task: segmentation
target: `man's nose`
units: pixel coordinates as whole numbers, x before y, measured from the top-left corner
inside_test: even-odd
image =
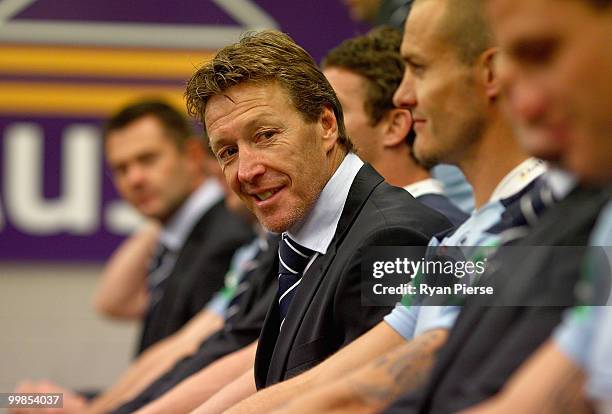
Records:
[[[524,79],[516,79],[507,87],[507,95],[511,113],[528,124],[532,124],[538,122],[544,114],[546,109],[546,93],[543,86]]]
[[[257,151],[246,147],[244,147],[239,149],[238,168],[238,180],[242,183],[253,184],[257,179],[260,176],[265,172],[265,168],[261,154]]]
[[[414,89],[414,84],[412,76],[409,71],[405,71],[402,81],[397,89],[394,94],[393,98],[393,102],[396,108],[400,108],[409,109],[413,108],[416,104],[416,95]]]
[[[136,164],[129,167],[126,174],[126,180],[131,187],[132,187],[141,185],[144,181],[146,177],[146,172],[142,166]]]

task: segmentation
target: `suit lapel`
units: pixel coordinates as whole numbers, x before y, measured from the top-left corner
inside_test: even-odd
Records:
[[[212,206],[203,214],[186,239],[184,244],[178,252],[178,255],[172,273],[179,269],[181,274],[186,269],[193,267],[193,258],[199,256],[198,251],[200,248],[201,242],[207,235],[207,230],[211,228],[211,223],[217,215],[218,210],[222,207],[223,199]]]
[[[288,314],[281,332],[268,325],[274,325],[272,317],[278,318],[278,310],[270,310],[264,326],[269,329],[261,336],[266,342],[264,346],[267,350],[262,352],[262,358],[270,356],[266,382],[267,385],[283,380],[288,357],[302,322],[319,287],[336,255],[337,249],[375,187],[383,181],[382,177],[369,165],[365,164],[360,170],[353,181],[333,239],[330,244],[325,255],[318,257],[313,263],[303,277],[297,292],[289,308]],[[258,348],[258,360],[260,352]],[[273,308],[278,308],[274,304]]]

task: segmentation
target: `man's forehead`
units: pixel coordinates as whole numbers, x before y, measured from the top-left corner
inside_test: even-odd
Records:
[[[519,53],[527,46],[536,44],[541,45],[548,41],[565,38],[579,32],[575,29],[580,29],[581,19],[585,16],[579,15],[580,9],[576,9],[577,1],[565,1],[559,4],[549,0],[492,0],[489,5],[488,11],[498,40],[502,48],[511,55]],[[550,4],[556,4],[556,8]]]
[[[413,7],[405,23],[405,28],[400,50],[402,57],[406,58],[413,54],[417,55],[427,51],[430,46],[429,43],[440,38],[440,31],[441,21],[445,12],[446,2],[437,0],[419,1]]]
[[[206,128],[212,145],[227,133],[232,135],[240,130],[258,126],[263,122],[275,122],[287,115],[286,110],[292,106],[284,89],[274,84],[254,85],[247,85],[243,87],[239,84],[218,95],[211,97],[206,105],[204,119]]]
[[[504,31],[518,32],[523,31],[529,26],[545,25],[551,21],[552,14],[558,12],[566,2],[561,3],[551,0],[490,0],[487,4],[487,11],[490,17],[493,21],[493,29],[499,29],[499,24],[503,25]],[[565,16],[571,19],[572,16]]]
[[[368,79],[355,71],[351,70],[352,69],[338,66],[331,66],[322,71],[323,73],[338,95],[339,91],[336,89],[341,89],[341,92],[347,92],[361,96],[363,92]],[[343,88],[339,87],[342,82]]]
[[[156,151],[179,151],[173,139],[164,133],[156,134],[132,133],[122,135],[119,131],[115,134],[109,134],[104,147],[106,156],[109,161],[114,160],[120,160],[133,158],[145,153]]]
[[[215,114],[221,111],[232,110],[238,107],[249,106],[264,99],[264,97],[270,93],[265,91],[263,85],[239,84],[227,89],[221,93],[210,97],[205,107],[205,116],[211,114]]]
[[[256,110],[258,112],[265,112],[274,113],[275,100],[282,99],[281,93],[275,85],[269,84],[259,85],[239,84],[228,89],[222,93],[211,97],[208,101],[204,113],[207,126],[211,126],[218,120],[228,116],[235,117],[248,111]]]

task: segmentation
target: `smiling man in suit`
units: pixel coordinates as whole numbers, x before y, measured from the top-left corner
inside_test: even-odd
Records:
[[[283,234],[279,255],[279,293],[266,318],[254,360],[254,371],[246,372],[211,402],[226,406],[262,388],[293,376],[315,365],[359,336],[381,320],[389,308],[361,306],[361,259],[369,246],[400,245],[425,245],[433,234],[450,227],[450,223],[440,214],[422,205],[402,189],[390,186],[368,165],[351,152],[352,146],[346,135],[341,106],[332,88],[311,57],[286,35],[275,31],[265,31],[242,38],[240,42],[222,49],[213,59],[198,70],[189,82],[187,92],[188,106],[191,113],[201,118],[206,128],[213,151],[220,163],[227,182],[266,228]]]

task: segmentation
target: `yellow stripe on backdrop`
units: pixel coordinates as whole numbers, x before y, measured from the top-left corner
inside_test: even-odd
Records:
[[[107,77],[156,78],[187,79],[201,63],[212,57],[212,52],[200,51],[180,51],[160,50],[93,48],[24,46],[0,45],[0,73],[22,75],[98,76]]]
[[[154,97],[166,99],[170,103],[186,111],[183,95],[184,87],[171,87],[134,84],[111,85],[16,82],[0,82],[0,113],[35,115],[56,115],[105,117],[131,101],[144,97]]]

